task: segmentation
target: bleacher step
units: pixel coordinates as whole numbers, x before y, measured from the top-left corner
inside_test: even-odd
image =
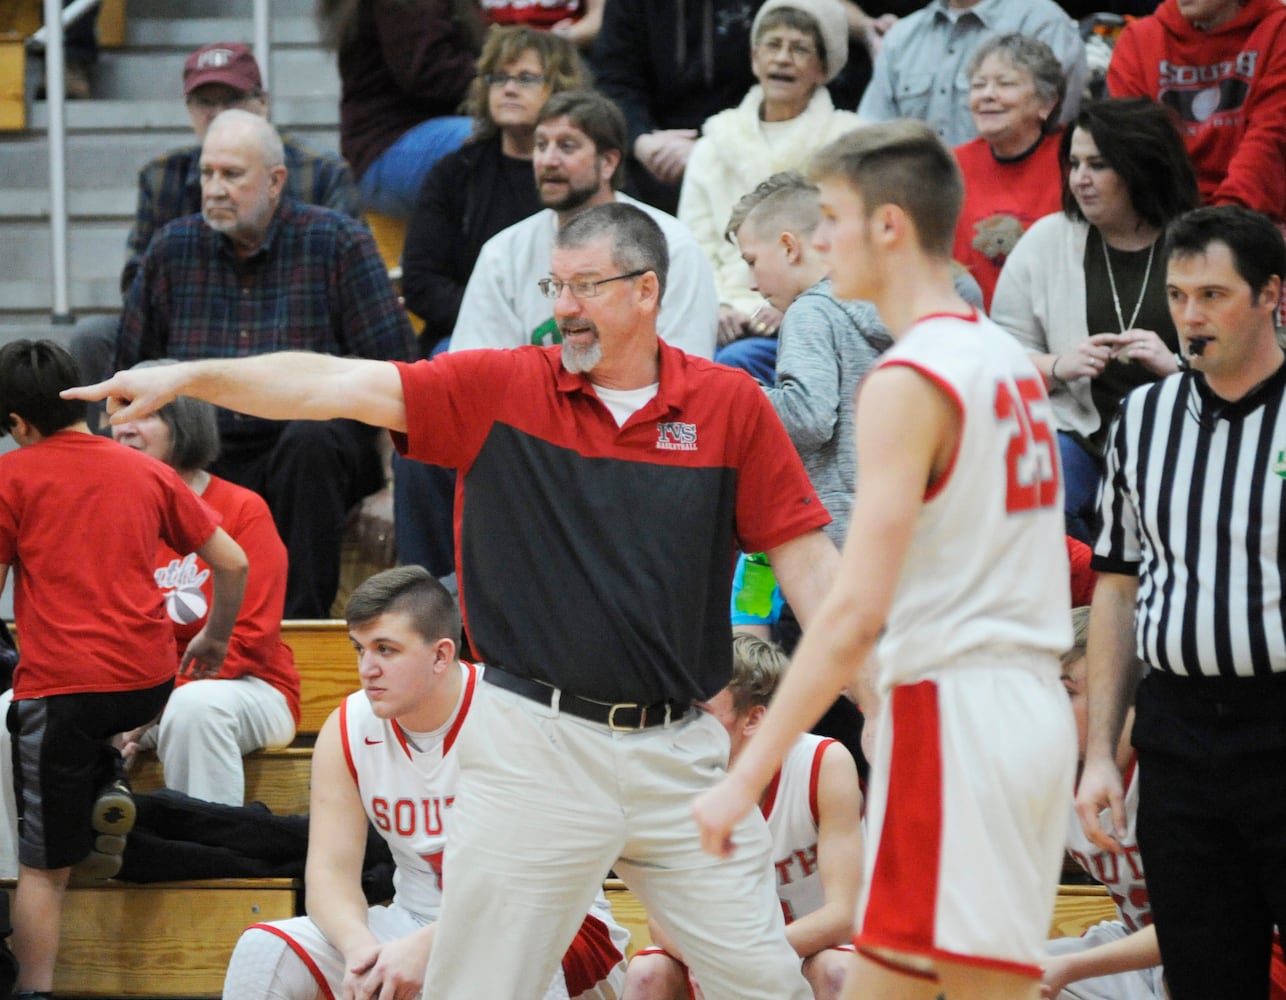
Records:
[[[311,747],[292,747],[254,752],[244,757],[245,787],[244,802],[261,802],[273,812],[282,815],[309,813],[309,797],[312,755]],[[139,793],[152,792],[164,787],[164,769],[154,752],[142,753],[129,773],[130,784]]]
[[[58,995],[69,997],[220,997],[229,957],[242,930],[253,922],[291,918],[296,914],[298,885],[292,879],[224,879],[142,885],[114,882],[92,887],[74,887],[67,890],[54,982]],[[5,889],[12,895],[12,882]]]
[[[181,97],[180,87],[176,81],[172,95],[163,98],[154,96],[135,99],[98,99],[67,103],[65,121],[69,131],[97,131],[163,129],[178,131],[190,130],[190,124]],[[272,97],[271,116],[284,130],[293,132],[302,128],[323,129],[337,135],[338,97],[336,93],[284,94]],[[27,134],[44,134],[48,131],[49,116],[46,101],[32,103]]]
[[[255,0],[218,0],[217,5],[204,0],[128,0],[128,13],[130,20],[137,18],[179,18],[207,16],[216,5],[221,19],[251,19]],[[271,0],[271,14],[273,22],[282,17],[297,17],[312,16],[316,0]]]
[[[188,53],[184,51],[154,51],[125,49],[113,52],[100,60],[94,72],[95,93],[117,100],[130,99],[149,100],[171,93],[180,94],[183,64]],[[333,99],[341,91],[335,58],[331,53],[315,48],[282,48],[273,48],[270,67],[272,91],[281,96],[329,96]]]
[[[66,195],[69,216],[74,219],[98,218],[125,219],[128,228],[136,198],[136,187],[124,188],[70,188]],[[8,221],[46,219],[50,216],[50,195],[47,189],[31,189],[14,188],[0,191],[0,219]]]
[[[253,44],[253,23],[251,18],[236,19],[227,17],[131,17],[127,21],[127,41],[130,47],[175,48],[189,50],[214,41],[234,41]],[[270,27],[270,38],[272,46],[308,45],[317,46],[321,44],[320,29],[314,16],[273,16]]]

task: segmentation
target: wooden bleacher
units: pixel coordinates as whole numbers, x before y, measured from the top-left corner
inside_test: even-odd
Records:
[[[1060,885],[1050,929],[1049,937],[1079,937],[1089,928],[1102,921],[1117,919],[1116,908],[1105,887],[1096,884],[1092,885]]]
[[[1104,920],[1116,919],[1116,907],[1102,885],[1064,885],[1059,888],[1049,932],[1049,937],[1079,937],[1090,927]],[[628,955],[652,943],[647,924],[647,914],[641,903],[619,879],[609,879],[604,887],[615,918],[632,933]]]
[[[35,2],[13,2],[0,5],[0,131],[22,130],[27,126],[27,111],[25,95],[26,55],[26,39],[40,27],[40,4]]]
[[[291,879],[217,879],[141,885],[119,882],[68,889],[54,981],[58,997],[132,997],[177,998],[220,997],[227,964],[240,932],[253,922],[288,918],[297,914],[297,887]]]
[[[344,622],[332,620],[286,622],[283,626],[283,639],[292,647],[301,679],[301,719],[294,744],[287,748],[254,752],[245,758],[246,802],[261,801],[278,814],[307,813],[312,744],[324,721],[343,698],[357,688],[355,658]],[[133,787],[142,793],[164,787],[163,768],[153,752],[142,753],[130,776]]]

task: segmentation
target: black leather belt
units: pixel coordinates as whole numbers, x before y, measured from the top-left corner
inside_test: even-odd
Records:
[[[546,706],[555,706],[557,710],[606,726],[613,731],[636,731],[657,726],[668,725],[683,718],[691,708],[690,704],[667,701],[645,704],[634,702],[609,703],[583,698],[534,679],[520,677],[492,664],[488,664],[483,675],[485,680],[495,686]]]

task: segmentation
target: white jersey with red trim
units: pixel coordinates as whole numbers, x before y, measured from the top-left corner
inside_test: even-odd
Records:
[[[805,733],[796,740],[767,789],[761,807],[771,836],[773,863],[776,871],[777,891],[787,923],[813,912],[823,906],[824,898],[818,863],[819,810],[818,805],[818,777],[824,752],[835,740]]]
[[[339,720],[345,757],[367,816],[387,842],[397,867],[394,875],[395,901],[426,922],[437,920],[441,903],[442,857],[446,842],[446,817],[454,801],[458,780],[458,765],[452,749],[472,701],[482,669],[472,664],[460,663],[463,680],[459,702],[442,728],[432,733],[409,737],[394,720],[384,720],[373,714],[367,696],[359,690],[341,704]]]
[[[959,414],[959,440],[945,472],[926,492],[880,645],[882,688],[915,681],[971,650],[986,646],[1030,648],[1060,653],[1071,644],[1069,574],[1064,531],[1061,471],[1052,413],[1042,378],[1015,339],[984,316],[928,316],[909,329],[882,358],[879,367],[906,366],[918,372],[946,395]]]
[[[1087,873],[1105,886],[1115,903],[1122,921],[1129,931],[1136,931],[1152,923],[1150,903],[1136,832],[1136,826],[1139,796],[1139,776],[1136,762],[1125,777],[1124,804],[1127,820],[1126,830],[1114,833],[1124,849],[1123,856],[1106,851],[1091,842],[1085,834],[1073,801],[1071,805],[1066,849]]]
[[[461,662],[462,688],[459,702],[443,726],[428,734],[408,734],[394,721],[375,717],[365,692],[355,692],[340,707],[341,739],[346,759],[367,816],[387,842],[396,865],[394,902],[425,924],[438,920],[443,882],[442,864],[449,815],[455,799],[459,770],[453,749],[485,667]],[[545,1000],[611,1000],[621,994],[629,932],[614,920],[607,897],[600,890],[566,954],[555,977],[544,994]],[[307,936],[294,920],[280,925],[290,930],[285,936],[295,949],[320,954],[326,946],[324,936],[307,947]],[[342,961],[336,974],[342,980]],[[319,974],[318,983],[329,978]]]

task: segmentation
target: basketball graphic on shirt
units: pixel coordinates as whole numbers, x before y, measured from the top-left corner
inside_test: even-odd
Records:
[[[183,587],[173,589],[166,594],[165,599],[167,612],[172,621],[184,625],[196,622],[205,617],[208,611],[208,605],[204,592],[198,587]]]

